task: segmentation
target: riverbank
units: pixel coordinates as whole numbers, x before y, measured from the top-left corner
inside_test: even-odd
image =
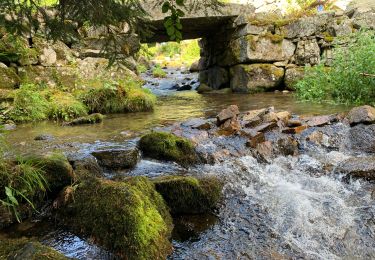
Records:
[[[137,154],[138,138],[120,143],[98,143],[91,145],[82,145],[80,150],[72,152],[65,151],[69,161],[75,171],[76,176],[88,176],[75,183],[79,187],[90,180],[89,176],[95,173],[100,185],[128,185],[132,178],[142,178],[130,185],[139,185],[148,179],[158,185],[158,179],[166,176],[192,176],[182,178],[215,178],[224,184],[221,201],[213,212],[219,221],[207,226],[191,239],[173,240],[175,250],[170,258],[174,259],[221,255],[226,258],[245,256],[252,257],[298,257],[319,259],[336,258],[353,255],[369,258],[375,257],[372,217],[375,211],[374,204],[374,137],[375,115],[374,108],[362,107],[343,113],[318,116],[303,116],[272,108],[253,110],[240,113],[238,107],[232,105],[220,111],[216,117],[205,119],[193,119],[163,127],[156,127],[154,131],[168,132],[192,144],[196,158],[187,165],[183,159],[183,166],[164,160],[180,160],[165,151],[158,155],[144,150],[157,144],[140,145],[143,156],[130,156],[130,152]],[[56,244],[46,243],[64,253],[72,250],[73,244],[61,243]],[[74,233],[74,226],[89,223],[88,218],[80,217],[78,222],[70,223],[67,227]],[[76,196],[87,194],[91,189],[82,188]],[[180,142],[177,138],[170,142],[166,138],[160,140],[169,144]],[[90,252],[90,244],[78,242]],[[108,248],[107,244],[100,237],[99,244]],[[64,208],[60,198],[54,202]],[[105,225],[120,225],[114,220]],[[198,222],[206,218],[203,214]],[[184,201],[178,208],[186,205]],[[165,192],[162,198],[167,199]]]

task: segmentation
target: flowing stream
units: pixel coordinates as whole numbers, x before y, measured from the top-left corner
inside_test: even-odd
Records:
[[[317,149],[311,149],[307,147],[303,154],[293,157],[277,157],[267,164],[259,163],[256,159],[248,155],[212,165],[203,165],[190,169],[191,173],[197,175],[216,175],[225,181],[224,200],[215,217],[208,216],[194,221],[200,223],[199,233],[190,237],[176,236],[173,242],[175,250],[169,259],[375,259],[375,222],[374,183],[358,180],[343,179],[341,175],[335,174],[335,166],[347,157],[344,150],[328,152]],[[194,90],[177,92],[169,89],[176,83],[188,82],[195,86],[197,74],[185,74],[175,70],[168,70],[168,79],[157,80],[145,74],[146,86],[160,97],[155,112],[108,116],[102,125],[70,127],[62,127],[50,122],[21,125],[14,131],[9,133],[9,140],[16,149],[38,149],[77,147],[82,150],[105,143],[121,143],[155,127],[169,125],[175,122],[197,117],[209,117],[231,104],[237,104],[242,111],[272,106],[280,110],[287,110],[299,114],[325,114],[348,110],[347,106],[317,105],[297,102],[291,94],[273,93],[251,95],[217,94],[198,95]],[[51,225],[38,223],[29,225],[25,223],[12,229],[15,235],[31,235],[71,257],[82,259],[111,259],[115,257],[86,240],[63,230],[57,230]],[[163,173],[185,171],[175,164],[142,160],[136,168],[127,174],[153,176]],[[34,136],[45,133],[52,134],[55,138],[47,143],[33,141]],[[331,165],[331,170],[323,169],[326,164]]]

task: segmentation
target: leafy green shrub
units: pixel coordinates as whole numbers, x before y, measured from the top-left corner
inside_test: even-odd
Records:
[[[9,113],[9,118],[17,122],[33,121],[37,121],[46,119],[48,115],[49,107],[49,103],[43,95],[39,91],[40,89],[36,86],[32,84],[24,84],[15,92],[14,99],[13,107],[11,109]]]
[[[167,75],[165,71],[159,66],[155,66],[153,70],[152,71],[153,76],[159,78],[165,78]]]
[[[335,102],[340,103],[363,104],[375,104],[375,31],[361,31],[347,37],[348,45],[344,47],[337,46],[334,50],[334,58],[332,67],[326,68],[321,65],[306,69],[306,74],[303,80],[299,81],[296,85],[297,94],[300,98],[308,100],[321,101],[333,100]]]
[[[164,43],[160,45],[159,53],[162,54],[167,57],[172,57],[181,53],[181,46],[179,43],[175,42],[167,42],[169,43]]]
[[[150,92],[142,88],[140,82],[130,79],[119,82],[105,82],[100,86],[94,87],[85,92],[80,95],[82,102],[87,106],[90,113],[113,113],[132,112],[147,111],[152,110],[155,104],[156,100],[155,96]]]
[[[143,73],[147,71],[147,67],[145,65],[139,64],[137,66],[137,72],[139,73]]]
[[[77,100],[74,96],[69,93],[61,92],[58,91],[52,94],[50,98],[51,106],[50,104],[50,109],[48,114],[50,118],[58,120],[62,120],[66,121],[83,116],[87,115],[87,108],[81,101]]]
[[[200,48],[198,42],[198,40],[188,40],[186,41],[182,41],[181,44],[181,59],[182,61],[187,63],[190,65],[194,62],[198,60],[200,57]]]

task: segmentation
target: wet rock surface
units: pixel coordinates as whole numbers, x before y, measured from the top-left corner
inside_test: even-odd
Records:
[[[375,123],[375,108],[374,108],[370,106],[363,106],[354,108],[348,113],[347,118],[349,124],[353,126],[361,123],[364,124],[370,124]]]
[[[140,151],[135,147],[131,147],[124,149],[118,149],[118,148],[96,151],[91,154],[98,160],[99,165],[105,168],[114,170],[119,169],[130,169],[135,167],[138,162],[140,158]]]
[[[349,174],[350,176],[355,177],[365,178],[371,180],[375,180],[375,157],[373,156],[371,157],[365,157],[351,158],[339,164],[337,170],[338,171],[345,174]]]

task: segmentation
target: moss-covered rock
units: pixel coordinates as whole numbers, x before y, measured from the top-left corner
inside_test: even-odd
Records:
[[[221,198],[221,194],[223,185],[217,178],[211,177],[200,178],[200,179],[192,177],[176,176],[168,176],[159,178],[154,181],[156,189],[163,197],[170,208],[172,214],[197,214],[209,212],[217,205]]]
[[[22,85],[19,89],[14,92],[14,102],[7,116],[12,120],[16,122],[38,121],[46,119],[48,115],[49,105],[50,105],[46,98],[40,93],[40,89],[36,88],[33,84],[29,84]]]
[[[73,169],[66,156],[61,153],[56,152],[54,153],[49,153],[45,155],[37,156],[31,156],[27,158],[31,163],[40,167],[44,172],[44,176],[48,184],[49,191],[53,194],[57,194],[62,189],[66,186],[72,184],[75,179],[75,175]]]
[[[212,88],[207,85],[208,84],[201,83],[199,87],[197,88],[197,92],[200,94],[212,92],[213,90]]]
[[[64,123],[63,125],[68,126],[72,126],[86,124],[93,124],[100,123],[103,121],[104,117],[102,114],[98,113],[95,113],[90,115],[78,118],[69,122]]]
[[[72,94],[64,92],[58,91],[54,91],[49,97],[50,104],[50,108],[48,114],[49,118],[57,120],[62,120],[66,121],[70,120],[87,115],[87,107],[80,101],[75,98]]]
[[[284,75],[284,69],[271,64],[242,64],[231,67],[230,71],[231,75],[231,81],[230,85],[233,92],[250,93],[263,91],[272,90],[280,85],[283,79]]]
[[[129,78],[116,82],[112,82],[102,79],[99,81],[94,80],[86,82],[87,88],[79,92],[80,99],[88,108],[90,113],[115,113],[134,112],[149,111],[153,109],[156,102],[156,97],[148,90],[142,88],[141,81]]]
[[[66,220],[66,224],[78,231],[93,238],[99,244],[115,252],[122,257],[126,259],[165,259],[167,255],[171,252],[171,244],[169,240],[172,228],[172,220],[167,207],[161,196],[157,193],[153,184],[144,177],[127,178],[124,182],[118,182],[96,179],[87,180],[79,185],[74,192],[74,200],[66,207],[62,209],[61,217]]]
[[[1,67],[0,65],[0,89],[12,89],[16,87],[20,82],[20,79],[16,73],[13,68]]]
[[[23,259],[34,260],[63,260],[68,259],[67,257],[53,249],[47,246],[42,245],[41,243],[29,240],[25,238],[19,239],[12,239],[0,238],[0,259],[12,259],[19,260]]]
[[[143,153],[147,156],[156,159],[170,161],[174,161],[184,166],[188,166],[197,162],[197,156],[195,152],[194,146],[191,141],[185,138],[179,137],[169,133],[159,132],[153,132],[143,136],[139,142],[139,146]]]

